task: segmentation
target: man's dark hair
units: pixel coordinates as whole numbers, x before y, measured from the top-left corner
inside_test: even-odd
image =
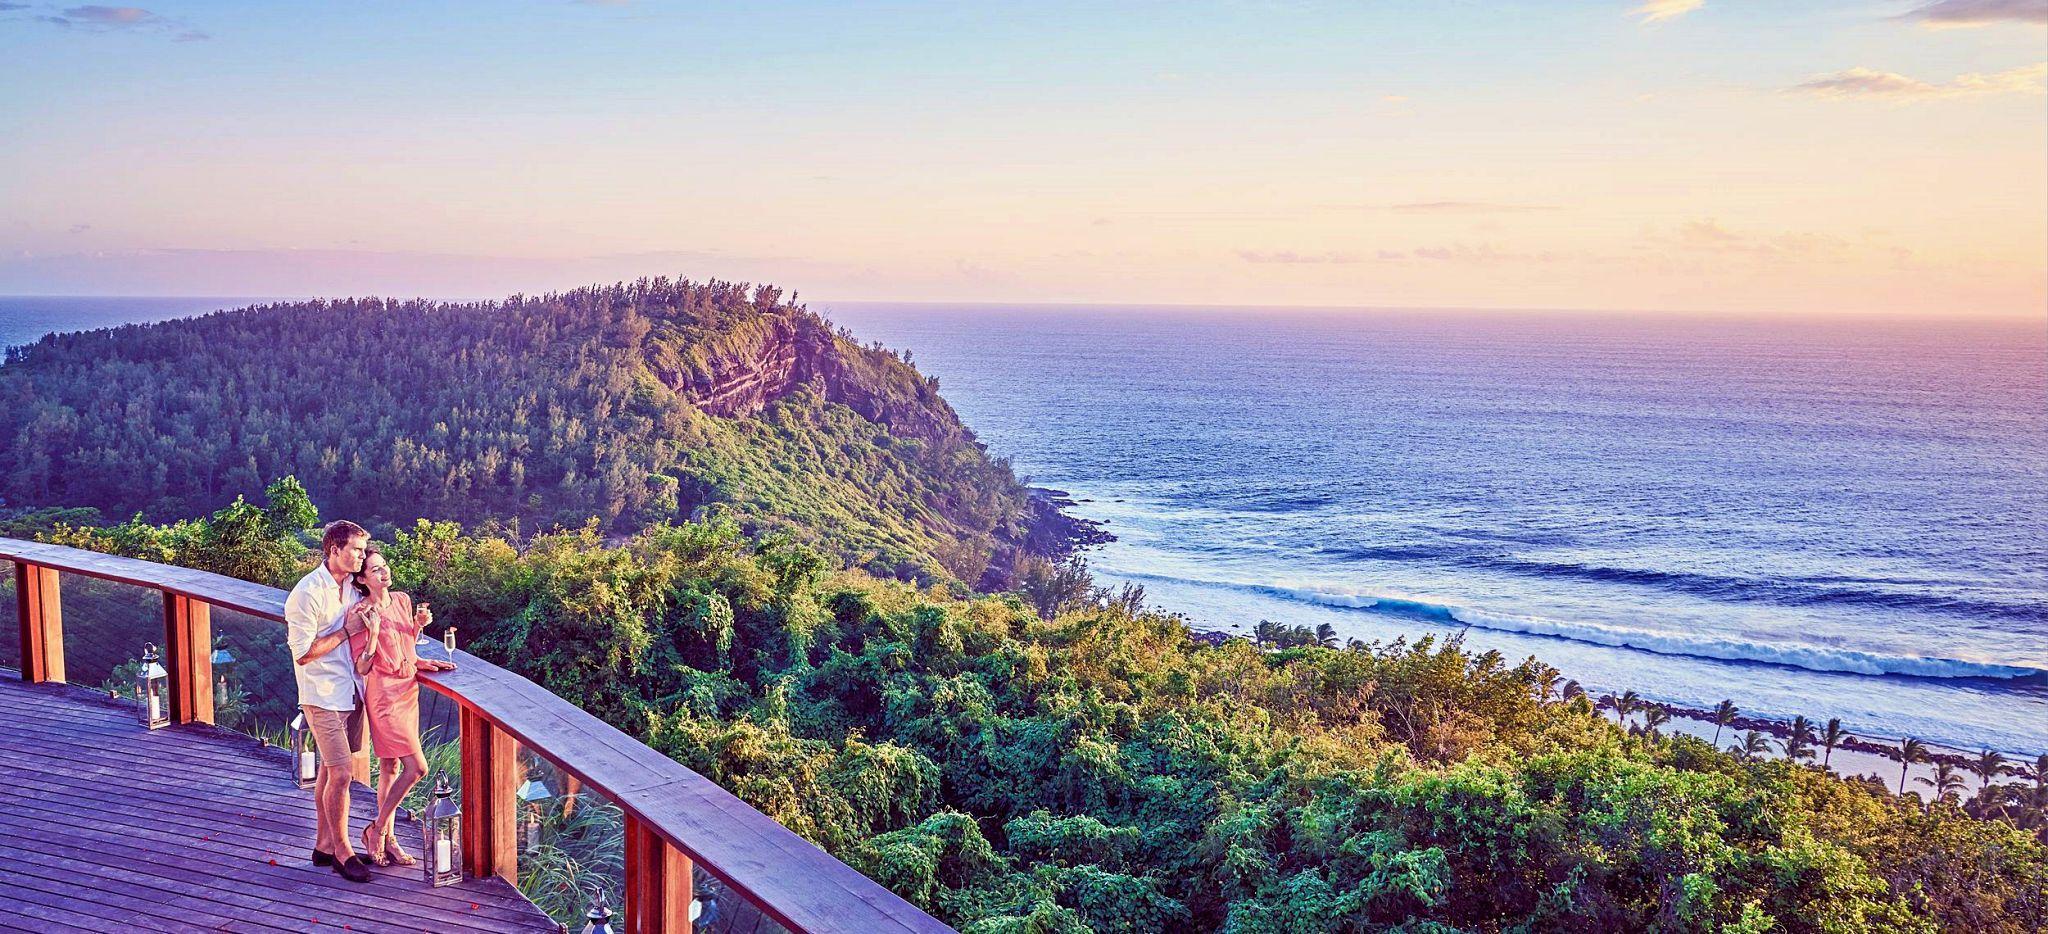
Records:
[[[323,534],[322,547],[322,560],[335,549],[346,547],[349,541],[355,537],[369,535],[364,528],[348,520],[338,520],[326,526]]]

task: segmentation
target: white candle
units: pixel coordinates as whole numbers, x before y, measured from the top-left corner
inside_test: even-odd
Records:
[[[148,713],[148,718],[153,721],[159,718],[160,708],[158,696],[152,693],[147,697]]]
[[[449,872],[451,859],[451,842],[445,838],[438,838],[435,844],[435,870],[437,874]]]
[[[313,751],[308,750],[299,753],[299,772],[301,779],[309,780],[315,778],[315,755]]]

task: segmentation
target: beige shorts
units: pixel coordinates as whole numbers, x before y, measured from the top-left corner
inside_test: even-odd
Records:
[[[365,721],[362,704],[358,704],[354,710],[343,711],[302,704],[302,711],[318,752],[319,764],[324,767],[352,768],[351,761],[356,752],[363,748]]]

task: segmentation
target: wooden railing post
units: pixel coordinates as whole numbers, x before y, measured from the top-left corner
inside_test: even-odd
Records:
[[[14,566],[19,623],[22,679],[28,683],[61,682],[65,681],[65,667],[59,575],[54,569],[17,561]]]
[[[175,723],[197,722],[214,723],[215,715],[212,684],[210,606],[204,602],[167,591],[163,595],[165,627],[165,650],[163,660],[168,675],[170,698],[170,719]]]
[[[689,911],[693,896],[692,864],[689,859],[637,819],[626,816],[625,881],[625,934],[688,934],[692,929]]]
[[[476,878],[495,874],[516,885],[518,880],[516,830],[516,774],[518,745],[514,738],[472,709],[462,709],[460,727],[462,837],[465,871]]]

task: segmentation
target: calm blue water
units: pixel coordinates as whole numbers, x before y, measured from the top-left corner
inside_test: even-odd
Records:
[[[243,307],[271,299],[202,297],[192,298],[25,297],[0,296],[0,348],[34,342],[50,332],[99,329],[134,323],[144,323],[205,314],[219,310]]]
[[[1545,659],[1596,692],[1625,690],[1701,708],[1727,697],[1754,714],[1842,718],[1859,734],[2048,752],[2048,323],[1674,321],[1563,314],[955,307],[836,304],[825,310],[862,337],[909,349],[983,439],[1040,483],[1071,491],[1121,539],[1090,557],[1099,574],[1145,584],[1153,602],[1214,626],[1247,629],[1260,618],[1333,627],[1369,640],[1466,629],[1469,644]]]
[[[863,338],[907,348],[981,437],[1039,483],[1068,490],[1121,538],[1090,556],[1100,576],[1144,583],[1154,603],[1219,628],[1247,629],[1259,619],[1335,626],[1341,634],[1373,640],[1463,630],[1472,645],[1542,658],[1597,692],[1633,689],[1650,698],[1704,708],[1727,696],[1754,714],[1843,718],[1860,736],[1919,736],[1946,745],[2048,752],[2048,323],[1790,322],[1451,312],[1306,312],[836,304],[824,309]],[[0,345],[31,340],[48,330],[170,318],[244,303],[210,299],[0,299]]]

